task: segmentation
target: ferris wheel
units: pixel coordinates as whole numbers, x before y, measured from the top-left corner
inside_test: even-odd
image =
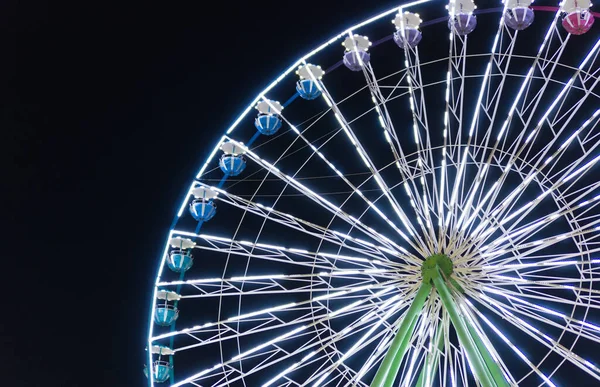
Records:
[[[154,285],[147,348],[148,386],[166,382],[172,386],[509,386],[600,385],[600,148],[600,35],[592,27],[595,18],[588,0],[565,0],[558,4],[533,5],[531,0],[506,0],[493,8],[478,9],[472,0],[452,0],[447,4],[423,0],[404,4],[351,27],[304,56],[274,80],[227,129],[192,182],[169,232]]]

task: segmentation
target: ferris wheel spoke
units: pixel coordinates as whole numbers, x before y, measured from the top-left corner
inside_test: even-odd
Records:
[[[591,266],[600,264],[600,259],[579,260],[569,258],[580,258],[581,254],[580,252],[568,254],[557,254],[538,256],[530,256],[531,259],[535,259],[535,261],[528,263],[516,263],[518,264],[505,263],[501,261],[495,264],[487,264],[484,266],[474,266],[470,268],[465,268],[459,267],[455,268],[455,272],[461,272],[471,270],[481,271],[482,277],[496,276],[503,279],[502,274],[514,272],[522,276],[533,275],[547,270],[551,270],[557,268],[573,266],[589,266],[585,271],[590,273],[594,270]],[[521,279],[515,279],[520,281]]]
[[[459,345],[458,347],[449,340],[449,338],[446,338],[446,347],[445,358],[447,361],[447,372],[450,383],[449,383],[452,387],[469,385],[467,373],[468,371],[465,367],[466,361],[461,352],[464,350]]]
[[[593,303],[591,298],[587,300],[583,300],[584,297],[580,294],[576,295],[575,300],[570,300],[562,297],[554,296],[549,296],[522,285],[516,286],[519,291],[517,292],[505,289],[500,289],[489,285],[482,289],[484,294],[480,292],[480,296],[486,299],[492,299],[485,294],[485,292],[499,295],[507,299],[508,301],[516,311],[515,302],[516,299],[521,299],[518,302],[527,299],[542,301],[551,303],[556,306],[569,306],[586,308],[600,309],[600,307],[597,302]],[[550,309],[547,308],[542,310],[547,313]]]
[[[444,367],[444,382],[447,383],[442,385],[449,385],[453,387],[457,387],[456,379],[458,376],[455,371],[458,367],[455,362],[456,358],[456,350],[450,341],[448,335],[445,339]]]
[[[553,326],[599,344],[600,342],[600,327],[583,320],[577,319],[552,309],[527,301],[521,297],[516,297],[510,294],[502,292],[501,295],[512,303],[512,307],[506,307],[520,314],[534,319],[548,325]],[[563,325],[541,315],[558,317],[563,320],[565,325]]]
[[[351,226],[356,228],[380,243],[390,246],[395,245],[389,238],[385,237],[380,233],[365,225],[356,218],[348,214],[331,202],[316,193],[295,179],[283,173],[272,164],[262,159],[251,150],[247,150],[245,154],[249,156],[254,162],[267,171],[293,187],[303,194],[307,198],[311,199],[315,203],[328,211],[338,218]],[[415,245],[407,235],[399,229],[388,219],[387,224],[391,227],[409,244],[418,251],[423,251],[416,245]]]
[[[398,135],[395,129],[386,105],[387,100],[381,91],[371,63],[370,62],[363,66],[363,72],[366,81],[371,93],[371,99],[375,105],[375,109],[378,115],[379,121],[384,130],[384,136],[390,147],[396,161],[396,165],[404,181],[404,187],[412,207],[413,207],[419,225],[424,235],[430,230],[430,211],[426,204],[422,201],[415,183],[415,174],[410,172],[410,167],[406,157],[398,139]],[[417,168],[421,165],[421,173],[423,169],[420,162],[417,162]],[[429,245],[430,250],[434,248],[430,243]],[[427,237],[425,241],[430,241]],[[427,229],[424,223],[427,223]],[[427,218],[426,222],[422,221]],[[425,176],[422,172],[421,176]]]
[[[176,231],[174,234],[192,236],[198,241],[194,249],[208,251],[230,255],[236,255],[274,261],[294,266],[300,266],[324,270],[337,270],[337,264],[341,263],[351,265],[353,270],[376,270],[372,273],[401,270],[407,274],[417,272],[418,266],[405,266],[401,269],[399,263],[391,261],[384,256],[375,255],[367,251],[355,256],[323,251],[309,251],[305,249],[281,246],[264,243],[227,238],[206,234],[181,233]]]
[[[321,272],[313,274],[307,274],[287,275],[277,274],[254,276],[245,276],[225,278],[211,278],[193,279],[181,281],[160,282],[156,286],[167,287],[171,286],[184,287],[194,294],[183,295],[180,299],[237,296],[256,296],[272,294],[278,294],[284,291],[288,294],[292,294],[330,292],[330,285],[328,279],[345,280],[355,281],[353,286],[336,287],[337,291],[349,292],[360,286],[367,286],[376,281],[375,277],[379,277],[379,280],[386,280],[392,278],[397,278],[397,275],[392,275],[392,271],[377,269],[369,269],[365,270],[345,270]],[[245,289],[242,291],[242,284]],[[418,276],[414,276],[415,281]]]
[[[446,350],[446,338],[449,334],[449,325],[450,321],[448,315],[444,312],[437,325],[432,332],[428,349],[428,356],[418,378],[425,382],[423,383],[416,382],[418,386],[429,386],[435,384],[436,379],[440,385],[448,385],[447,380],[447,363],[445,367],[441,360],[443,357],[445,362]]]
[[[521,258],[528,257],[534,252],[538,251],[555,244],[567,238],[581,237],[585,236],[587,242],[592,243],[594,239],[598,239],[598,235],[593,233],[597,230],[598,216],[585,217],[579,216],[571,218],[574,225],[572,231],[535,240],[533,238],[535,234],[541,231],[560,216],[572,215],[572,211],[568,211],[551,214],[538,220],[516,232],[509,232],[509,230],[502,229],[504,236],[493,242],[488,245],[480,246],[486,240],[482,240],[478,247],[482,254],[474,262],[481,261],[494,262],[502,256],[509,252],[513,253],[524,248],[535,247],[527,252],[521,251],[512,257],[507,258],[506,262],[514,261],[514,258]],[[579,252],[575,254],[581,254],[581,246],[578,246]],[[596,207],[599,203],[594,203],[591,207]],[[569,255],[562,254],[564,258]]]
[[[449,14],[452,21],[449,39],[449,48],[446,99],[446,106],[444,116],[444,145],[442,158],[445,162],[447,155],[453,160],[457,160],[457,165],[462,165],[461,158],[462,147],[460,145],[462,140],[463,118],[463,111],[465,84],[467,53],[467,35],[462,36],[457,32],[455,23],[455,16],[457,12],[455,1],[451,1],[448,8]],[[452,230],[451,223],[456,216],[456,203],[459,189],[464,183],[461,178],[463,170],[459,168],[452,184],[452,190],[448,192],[449,196],[447,213],[440,234],[446,234],[446,230]],[[459,82],[459,87],[455,86],[455,77]],[[455,145],[449,148],[445,147],[447,143]],[[464,157],[466,157],[468,146],[464,150]],[[446,170],[443,166],[442,171]],[[451,236],[454,232],[450,231]],[[451,137],[454,133],[454,139]],[[441,181],[445,180],[444,176]]]
[[[313,320],[316,312],[311,309],[311,305],[315,305],[322,311],[324,316],[322,320],[343,315],[363,303],[346,305],[335,311],[331,311],[325,304],[334,300],[341,300],[359,296],[357,294],[366,292],[371,295],[363,301],[371,303],[371,296],[378,297],[386,294],[396,287],[405,288],[395,280],[390,280],[382,283],[368,284],[318,295],[310,295],[311,298],[295,302],[290,302],[246,313],[240,313],[223,320],[206,323],[202,325],[167,333],[152,338],[158,340],[180,335],[189,335],[193,333],[200,333],[207,329],[211,330],[215,327],[220,326],[227,330],[231,330],[231,325],[247,322],[256,322],[257,326],[245,332],[231,331],[235,334],[231,337],[236,339],[240,335],[248,335],[253,333],[252,329],[271,330],[275,327],[264,328],[267,323],[274,323],[283,327]],[[291,310],[305,310],[305,314],[293,320],[287,322],[277,319],[276,313],[283,313]],[[207,345],[213,343],[197,339],[201,344],[195,344],[186,349]],[[219,336],[222,341],[221,332]],[[244,295],[253,295],[244,293]]]
[[[373,294],[368,297],[363,297],[351,304],[353,308],[348,308],[348,305],[335,311],[330,312],[323,317],[315,320],[314,316],[308,321],[313,321],[309,324],[305,324],[283,334],[280,334],[274,338],[250,349],[240,353],[217,367],[210,368],[199,373],[173,386],[177,386],[187,383],[200,377],[207,377],[209,373],[221,367],[239,362],[245,358],[258,356],[262,354],[271,356],[271,361],[264,362],[252,370],[246,371],[241,375],[228,379],[227,383],[231,383],[248,375],[259,371],[265,368],[270,367],[295,355],[298,352],[287,353],[278,346],[286,340],[293,338],[297,338],[299,333],[302,336],[307,336],[311,334],[311,329],[331,329],[322,324],[330,319],[342,316],[342,313],[349,311],[351,313],[351,309],[374,300],[386,293],[390,291],[393,287],[388,288]],[[298,353],[304,352],[308,350],[322,347],[322,340],[313,340],[311,344],[301,348]],[[351,330],[342,330],[337,336],[343,336],[349,334]],[[362,320],[360,317],[358,321],[365,324],[369,319]],[[273,350],[277,351],[277,356],[269,352]],[[287,327],[288,323],[280,326],[277,328]],[[272,327],[268,332],[272,332],[276,329]],[[295,321],[293,325],[298,325],[299,321]]]
[[[471,294],[471,297],[479,302],[483,306],[507,321],[511,323],[517,328],[540,343],[559,355],[598,380],[600,380],[600,369],[590,362],[582,358],[558,342],[523,320],[512,313],[503,305],[492,298]]]
[[[375,75],[373,67],[370,61],[366,63],[363,63],[361,67],[366,83],[371,95],[371,99],[374,105],[374,109],[378,116],[379,123],[383,130],[385,138],[389,145],[397,167],[404,179],[408,176],[412,182],[413,175],[408,165],[406,157],[404,155],[398,135],[393,124],[386,105],[391,98],[395,91],[401,88],[401,82],[407,77],[407,72],[404,71],[398,82],[392,86],[387,97],[384,96],[378,80]],[[352,37],[353,35],[350,30],[347,36]]]
[[[482,251],[486,251],[481,257],[492,257],[504,254],[508,252],[514,252],[523,248],[532,248],[524,252],[520,252],[513,257],[524,257],[534,252],[555,244],[566,238],[572,238],[577,236],[588,235],[597,231],[596,227],[599,222],[595,217],[588,218],[584,224],[577,223],[577,228],[571,231],[532,241],[530,239],[536,232],[540,230],[540,226],[546,226],[552,221],[556,219],[556,215],[551,215],[544,220],[539,220],[529,227],[523,230],[527,231],[520,234],[517,241],[511,241],[510,234],[507,230],[503,229],[505,236],[502,240],[494,245],[489,245],[481,247]],[[489,229],[480,240],[480,245],[491,235]],[[531,206],[528,203],[525,207]],[[495,227],[502,227],[502,224]],[[585,167],[590,169],[590,166]],[[590,238],[590,236],[585,237]]]
[[[555,387],[554,383],[529,360],[520,349],[516,346],[486,317],[467,299],[465,299],[465,302],[472,311],[483,321],[503,340],[519,357],[526,364],[549,386]],[[515,383],[518,385],[520,381]]]
[[[404,386],[411,385],[412,380],[416,382],[415,377],[419,377],[416,371],[423,367],[428,354],[428,349],[425,343],[427,336],[426,334],[422,334],[411,337],[412,342],[410,347],[408,349],[405,358],[408,360],[404,362],[404,369],[400,376],[401,379],[399,385]]]
[[[492,131],[505,86],[507,79],[509,67],[513,58],[513,52],[519,32],[508,27],[505,22],[506,9],[507,5],[505,3],[505,8],[499,23],[499,28],[494,39],[494,42],[490,51],[490,59],[488,63],[476,105],[474,115],[469,132],[473,135],[474,143],[484,143],[487,148],[492,136]],[[480,125],[484,127],[485,131],[478,142]],[[481,148],[481,160],[484,160],[485,148]],[[474,151],[474,158],[478,155],[477,148]]]
[[[437,203],[438,197],[436,176],[433,172],[434,162],[432,145],[428,121],[418,47],[411,47],[408,43],[407,39],[403,37],[404,43],[405,65],[407,72],[407,80],[409,87],[410,96],[409,100],[413,121],[413,129],[415,141],[417,148],[417,165],[420,169],[422,177],[420,179],[421,184],[422,198],[417,194],[418,190],[413,182],[413,187],[416,198],[411,198],[418,202],[425,213],[426,228],[432,242],[439,251],[438,245],[441,239],[436,237],[433,224],[432,214],[436,213],[434,207],[440,208],[443,204]],[[405,34],[404,19],[401,8],[395,22],[400,20],[400,25],[397,33]],[[428,176],[431,176],[431,189],[429,186],[429,181]],[[438,224],[441,220],[438,217]],[[420,134],[424,131],[424,135]]]
[[[496,293],[501,293],[506,291],[502,287],[517,288],[519,293],[512,292],[520,297],[529,297],[533,299],[544,300],[551,300],[557,304],[563,304],[583,307],[588,308],[600,309],[600,291],[589,288],[585,288],[566,284],[571,283],[597,282],[592,280],[580,279],[568,279],[540,280],[497,275],[492,275],[487,277],[487,281],[476,281],[475,287],[479,289],[487,288],[489,292]],[[540,291],[568,291],[573,293],[578,301],[564,301],[564,298],[553,296],[549,296]]]
[[[504,242],[511,241],[512,245],[528,239],[546,227],[552,224],[555,220],[568,215],[575,221],[583,220],[583,216],[600,204],[600,194],[587,200],[587,195],[595,191],[600,187],[600,183],[594,183],[577,191],[578,196],[563,204],[563,208],[533,220],[526,224],[519,227],[516,227],[521,221],[513,222],[507,229],[503,229],[503,236],[496,239],[482,249],[488,250],[497,249],[504,249],[508,245]],[[480,246],[484,241],[482,239]]]
[[[374,179],[401,222],[407,232],[420,245],[415,245],[404,232],[398,230],[399,234],[416,250],[427,256],[423,249],[425,244],[417,232],[412,223],[393,195],[376,167],[351,127],[323,82],[315,78],[314,80],[320,85],[323,98],[334,114],[334,116],[358,154],[364,164],[372,174]]]
[[[459,364],[458,371],[457,373],[460,375],[462,383],[460,385],[464,386],[468,386],[470,384],[469,375],[470,366],[468,360],[467,356],[466,351],[463,346],[459,346],[461,347],[456,351],[458,358],[455,364]],[[475,380],[475,384],[479,387],[480,384],[478,380]]]
[[[597,231],[597,227],[589,228],[589,224],[570,232],[541,239],[533,240],[525,240],[534,234],[532,234],[506,244],[493,246],[485,246],[481,248],[482,254],[478,257],[467,256],[459,261],[471,260],[474,267],[480,266],[482,263],[489,264],[491,268],[500,263],[507,265],[512,264],[517,260],[520,264],[522,259],[534,260],[531,265],[541,264],[545,262],[552,264],[557,261],[580,256],[583,254],[590,254],[598,251],[598,248],[591,248],[592,244],[600,237],[599,233],[593,233]],[[584,238],[587,245],[584,249],[581,241],[575,242],[578,251],[567,253],[560,253],[540,255],[532,255],[536,252],[556,244],[568,238],[574,239],[577,238]],[[536,247],[525,252],[521,251],[518,254],[517,251],[531,247]],[[505,253],[513,253],[512,257]]]
[[[508,173],[516,162],[523,151],[533,146],[534,142],[542,127],[558,103],[565,98],[573,82],[588,62],[591,54],[595,53],[600,46],[600,44],[596,44],[588,54],[568,83],[565,85],[533,129],[530,132],[521,146],[521,141],[525,136],[526,130],[531,120],[543,93],[538,93],[539,97],[535,100],[535,104],[528,118],[525,123],[522,131],[514,145],[514,152],[507,164],[501,176],[496,182],[494,191],[490,190],[490,192],[494,192],[489,201],[487,208],[484,212],[485,217],[492,212],[496,216],[500,216],[510,203],[515,199],[517,191],[510,194],[503,200],[502,204],[498,206],[493,210],[491,208],[497,197]],[[525,186],[529,184],[535,175],[531,174],[525,182]],[[579,101],[582,101],[588,98],[590,94],[588,91]],[[483,221],[476,231],[481,229],[483,224],[484,228],[487,224]],[[541,89],[544,90],[550,81],[548,80]],[[552,69],[554,69],[557,62],[553,62],[555,63]],[[564,50],[564,43],[562,46]]]
[[[303,385],[307,385],[314,381],[321,380],[321,383],[324,382],[323,376],[327,377],[339,367],[345,363],[343,362],[360,351],[386,333],[386,329],[391,329],[391,326],[386,322],[390,317],[404,308],[409,303],[400,301],[400,296],[397,295],[384,302],[380,307],[361,318],[360,322],[372,318],[376,321],[367,332],[357,339],[353,346],[344,353],[340,353],[339,359],[333,363],[328,367],[320,369],[304,382]],[[378,333],[374,333],[381,325],[385,325],[384,330]],[[355,329],[350,324],[346,329]],[[386,312],[382,315],[379,315],[383,312]]]
[[[484,252],[479,260],[485,257],[488,262],[493,262],[501,256],[507,254],[512,254],[512,256],[503,261],[506,263],[525,258],[536,252],[554,245],[568,238],[573,238],[579,236],[585,236],[589,238],[588,234],[596,234],[599,230],[597,225],[600,223],[600,219],[595,219],[595,220],[581,226],[577,229],[571,231],[532,241],[527,241],[521,244],[513,245],[509,248],[505,249],[500,249]]]
[[[529,91],[536,69],[541,71],[543,75],[544,68],[539,65],[540,62],[546,62],[548,57],[555,58],[557,53],[559,53],[557,60],[549,60],[548,62],[556,65],[566,44],[566,40],[562,42],[558,49],[550,51],[550,47],[554,36],[557,35],[560,37],[560,33],[556,27],[556,23],[561,13],[557,12],[554,19],[549,28],[533,62],[522,82],[520,89],[516,96],[505,120],[499,132],[494,145],[488,157],[488,162],[491,160],[498,149],[503,150],[503,145],[507,138],[506,134],[515,113],[524,125],[528,124],[528,120],[523,118],[524,110],[518,107],[522,97],[523,99],[522,105],[525,105]],[[500,188],[501,183],[497,182],[483,199],[479,198],[477,202],[476,209],[463,227],[463,229],[472,221],[475,215],[483,206],[490,196]],[[479,173],[478,181],[485,181],[488,170],[486,169]],[[550,76],[544,76],[545,82],[542,88],[546,87],[550,79]],[[531,110],[529,118],[533,116],[534,111]],[[542,93],[538,93],[536,96],[541,97]],[[549,49],[544,50],[545,46]],[[518,139],[522,138],[519,135]]]
[[[221,189],[212,187],[215,191],[219,193],[218,200],[260,217],[264,218],[319,239],[323,239],[342,248],[346,248],[365,256],[374,259],[386,261],[390,265],[393,261],[387,256],[391,255],[396,259],[416,266],[420,266],[420,260],[405,249],[373,229],[361,223],[355,217],[350,218],[357,224],[356,228],[369,238],[382,245],[377,245],[365,240],[306,221],[297,217],[251,201],[229,193]],[[359,261],[365,258],[360,257]],[[332,206],[333,204],[326,202]]]
[[[352,249],[360,254],[353,256],[320,251],[314,252],[299,248],[278,246],[270,244],[225,238],[206,234],[198,234],[179,232],[175,233],[179,235],[193,236],[201,243],[206,243],[206,245],[196,245],[197,249],[215,252],[275,261],[296,266],[327,270],[336,268],[335,262],[341,262],[351,265],[355,269],[373,269],[382,268],[391,269],[399,267],[399,263],[388,260],[383,254],[377,255],[368,250]],[[334,245],[348,247],[341,244],[333,243]],[[417,270],[417,266],[413,266],[412,270]]]
[[[490,58],[481,84],[470,127],[468,137],[463,156],[460,158],[458,170],[459,180],[465,171],[466,165],[470,152],[470,146],[472,142],[477,143],[479,125],[488,124],[483,137],[485,141],[481,156],[480,167],[477,171],[474,183],[467,189],[466,200],[460,200],[463,210],[454,227],[455,230],[460,230],[464,220],[467,216],[480,186],[485,179],[487,170],[490,165],[490,158],[484,163],[485,152],[483,150],[487,148],[504,87],[506,76],[511,60],[518,32],[510,30],[504,23],[505,12],[503,12],[499,22],[499,28],[496,34],[490,54]],[[494,75],[500,76],[499,84],[494,83]],[[473,159],[477,157],[476,148],[474,148]],[[509,4],[505,3],[505,11]]]
[[[591,147],[580,157],[560,172],[560,176],[552,176],[551,179],[557,181],[550,189],[546,190],[533,202],[523,207],[506,218],[502,222],[506,223],[521,213],[528,209],[515,223],[517,223],[521,220],[547,195],[553,192],[563,185],[567,183],[575,177],[578,177],[571,182],[571,186],[581,178],[598,161],[598,157],[589,161],[589,155],[600,145],[599,141]],[[508,195],[506,199],[502,201],[492,213],[492,216],[499,218],[510,208],[509,204],[516,201],[523,193],[536,176],[541,173],[543,169],[554,157],[547,159],[545,164],[539,167],[539,162],[532,166],[531,170],[520,185]],[[586,127],[598,113],[596,113],[591,117],[573,134],[575,135]],[[556,154],[556,162],[566,151],[567,146],[563,146]],[[588,162],[579,168],[578,168],[584,161]],[[551,144],[556,140],[557,136],[549,143]],[[542,157],[546,156],[545,152]],[[568,142],[563,143],[568,145]],[[574,138],[572,135],[570,139]]]
[[[312,150],[315,155],[319,156],[336,175],[340,177],[345,184],[353,191],[355,195],[361,198],[380,218],[397,231],[398,230],[383,212],[373,201],[369,200],[361,190],[350,182],[346,176],[325,156],[322,150],[322,146],[318,148],[314,145],[292,124],[285,118],[283,114],[279,115],[290,127],[295,134]],[[423,213],[427,214],[430,212],[421,210],[420,214],[415,208],[416,215],[421,219]],[[406,170],[410,170],[410,168],[403,157],[399,159],[402,160]],[[378,182],[381,177],[372,173],[371,177]],[[413,181],[403,174],[404,181]],[[397,154],[396,149],[390,141],[393,152]],[[381,116],[378,105],[375,105],[378,112]],[[263,99],[266,103],[270,104],[270,100]],[[386,113],[385,104],[382,103],[383,108]],[[411,193],[407,190],[411,199],[415,197],[409,194]],[[387,192],[383,192],[383,196],[388,196]],[[389,135],[384,131],[386,133],[386,137],[389,141]],[[384,122],[390,122],[388,114],[388,119]],[[277,108],[273,106],[272,109],[274,110]],[[375,78],[373,82],[377,82]],[[399,158],[396,159],[398,163]]]

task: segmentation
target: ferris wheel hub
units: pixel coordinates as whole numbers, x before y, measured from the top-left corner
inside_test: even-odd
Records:
[[[453,272],[453,264],[451,260],[447,255],[443,254],[433,254],[427,258],[423,263],[421,270],[423,283],[430,284],[433,282],[433,278],[437,275],[438,267],[445,278],[450,278],[450,276]]]

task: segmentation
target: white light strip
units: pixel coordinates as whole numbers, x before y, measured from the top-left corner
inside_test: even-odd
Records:
[[[383,262],[377,259],[369,259],[344,255],[321,252],[311,252],[305,249],[291,248],[263,243],[256,243],[248,241],[237,241],[232,239],[204,234],[197,234],[183,231],[173,230],[173,235],[181,235],[196,238],[201,238],[207,240],[214,240],[226,243],[238,243],[245,246],[256,247],[264,249],[272,249],[282,251],[287,251],[298,254],[319,255],[328,258],[368,263],[387,266],[393,262]],[[376,249],[388,253],[397,257],[404,258],[404,256],[395,251],[379,246],[370,243],[361,239],[352,237],[346,234],[332,230],[333,233],[342,238],[350,240]],[[399,250],[406,252],[403,248]],[[197,249],[202,247],[196,246]]]
[[[392,309],[370,329],[368,333],[363,336],[340,360],[330,366],[329,369],[324,369],[320,372],[327,370],[324,375],[328,375],[342,363],[346,359],[354,354],[354,352],[359,345],[373,333],[373,331],[387,319],[391,313],[399,309],[400,305],[398,305]],[[377,314],[377,309],[368,313],[358,321],[360,322],[356,324],[349,326],[335,335],[338,337],[343,336],[351,331],[360,323],[364,323],[372,318]],[[390,304],[400,298],[400,295],[396,295],[388,300],[380,306],[377,307],[382,311],[389,307]],[[378,297],[388,290],[384,290],[377,293],[370,297]],[[282,373],[270,381],[272,382],[284,376],[287,373]],[[298,363],[294,364],[297,366],[303,363],[309,357],[307,356]],[[319,348],[319,351],[325,349],[326,346]],[[310,378],[316,377],[319,374],[317,373]],[[312,353],[315,354],[317,350]],[[364,300],[360,301],[364,303]]]
[[[278,274],[247,276],[242,276],[226,278],[212,278],[194,279],[179,281],[161,282],[156,285],[158,286],[192,285],[211,283],[257,281],[264,280],[288,279],[314,277],[315,276],[332,277],[353,275],[366,274],[373,274],[390,272],[394,272],[394,270],[382,269],[361,269],[359,270],[343,270],[326,272],[322,272],[315,274],[292,274],[288,275]]]
[[[333,317],[334,311],[326,317],[308,325],[304,325],[291,331],[281,335],[267,342],[263,343],[235,356],[226,363],[233,362],[267,347],[295,335],[332,317]],[[213,369],[207,369],[183,381],[173,385],[170,387],[175,387],[192,381],[200,376],[204,375]],[[374,297],[378,297],[395,288],[394,286],[390,286],[374,294],[370,298],[358,300],[358,303],[365,303]],[[340,311],[350,309],[346,306],[337,311],[336,312],[342,313]],[[305,358],[312,357],[312,355],[310,355]],[[351,305],[355,306],[356,302]],[[349,332],[348,329],[345,333]],[[211,324],[205,324],[206,326]]]
[[[384,237],[381,233],[377,232],[371,228],[367,228],[364,224],[354,217],[347,214],[334,204],[307,187],[292,177],[282,173],[271,163],[261,158],[256,154],[248,149],[246,154],[262,167],[268,170],[282,180],[287,182],[295,188],[304,193],[307,197],[312,198],[316,203],[321,205],[341,219],[354,226],[360,226],[359,229],[364,232],[365,229],[375,235],[368,235],[377,240],[381,239],[392,244],[392,245],[397,246],[395,243]],[[414,245],[407,236],[390,221],[387,218],[387,223],[403,237],[406,241],[412,245]],[[230,139],[231,142],[236,140]]]
[[[497,328],[482,314],[476,309],[468,299],[464,300],[492,330],[512,349],[515,353],[543,379],[549,386],[556,387],[547,376],[540,371],[523,353],[521,350],[520,350]]]
[[[592,49],[584,61],[579,65],[578,70],[563,87],[560,92],[551,105],[545,112],[534,129],[529,134],[522,148],[531,141],[534,136],[541,128],[544,122],[551,113],[558,103],[569,89],[579,73],[586,63],[591,54],[595,52],[600,46],[600,40]],[[522,85],[518,95],[514,102],[508,115],[510,119],[511,115],[512,116],[522,92],[525,88],[525,87],[534,68],[532,67]],[[495,183],[485,196],[474,213],[469,219],[467,223],[470,223],[474,218],[478,211],[494,192]],[[517,160],[517,158],[513,158],[506,166],[503,173],[503,177],[509,171],[512,166]],[[476,231],[483,229],[490,220],[481,222]],[[506,218],[499,224],[504,224],[515,216],[516,216],[514,212],[510,219]],[[488,229],[487,234],[494,232],[498,227],[492,227]],[[499,206],[492,214],[492,216],[502,209],[503,206]],[[506,200],[504,201],[504,208],[510,201]],[[508,118],[504,125],[507,126]],[[532,201],[527,205],[533,205]],[[550,32],[554,29],[551,27],[549,31]],[[500,181],[501,177],[496,181]],[[501,132],[503,132],[504,126]]]
[[[592,363],[582,358],[550,337],[512,313],[501,303],[483,294],[482,293],[480,303],[484,298],[487,302],[486,307],[510,322],[519,328],[524,332],[554,352],[568,359],[571,363],[585,371],[597,379],[600,379],[600,369]],[[515,323],[516,320],[521,326]],[[532,332],[535,332],[538,336],[537,336]]]
[[[314,384],[313,383],[313,387],[319,387],[330,374],[330,372],[327,372]]]
[[[261,386],[263,387],[267,387],[274,383],[279,379],[297,368],[299,364],[313,357],[317,352],[313,351],[303,358],[300,362],[292,364],[291,366],[286,369],[270,380],[266,383]]]
[[[396,280],[392,280],[386,282],[360,286],[352,289],[337,292],[315,297],[311,299],[295,303],[291,303],[280,305],[248,313],[244,315],[234,316],[224,321],[214,322],[210,322],[203,325],[167,333],[151,338],[152,342],[158,340],[174,336],[191,331],[229,322],[238,321],[244,318],[257,316],[266,313],[283,310],[289,307],[301,306],[343,295],[356,293],[364,290],[375,289],[396,282]],[[376,296],[386,293],[395,288],[395,286],[387,286],[373,295]],[[334,316],[343,312],[344,311],[334,311],[328,315],[328,318]],[[360,301],[365,302],[365,298]]]

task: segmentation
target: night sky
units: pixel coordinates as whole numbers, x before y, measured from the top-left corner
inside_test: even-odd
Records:
[[[172,219],[189,184],[217,140],[252,98],[298,57],[346,27],[399,3],[395,1],[368,2],[355,0],[308,2],[259,1],[253,2],[95,2],[7,1],[0,3],[0,42],[3,54],[0,66],[1,125],[0,138],[4,198],[4,245],[2,277],[5,295],[0,321],[0,386],[143,386],[148,312],[157,261]]]

